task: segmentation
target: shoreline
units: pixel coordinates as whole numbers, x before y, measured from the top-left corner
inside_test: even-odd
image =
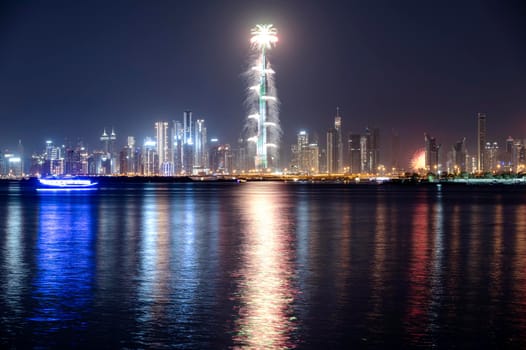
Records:
[[[432,186],[440,188],[445,187],[469,187],[522,186],[526,185],[526,179],[522,178],[494,179],[479,178],[457,179],[445,179],[433,180],[409,178],[396,178],[392,179],[380,178],[359,179],[355,177],[337,176],[305,176],[301,177],[277,175],[244,175],[239,177],[228,175],[222,175],[220,176],[80,176],[78,177],[92,179],[97,181],[101,187],[125,185],[156,184],[195,183],[226,183],[263,182],[280,182],[304,184],[326,184],[352,186],[397,186],[406,187],[420,186],[425,187]],[[37,177],[30,177],[28,178],[0,178],[0,184],[19,184],[23,186],[35,186],[37,182]]]

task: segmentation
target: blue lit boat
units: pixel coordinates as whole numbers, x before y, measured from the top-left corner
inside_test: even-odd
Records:
[[[49,177],[38,179],[38,183],[37,190],[39,191],[46,190],[50,190],[54,191],[59,190],[96,190],[99,182],[94,182],[88,178],[80,178],[72,176],[65,176],[63,177]]]

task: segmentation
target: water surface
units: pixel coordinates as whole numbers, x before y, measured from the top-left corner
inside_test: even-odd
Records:
[[[0,344],[11,347],[160,348],[310,348],[355,346],[375,348],[396,347],[474,348],[479,347],[526,347],[526,190],[514,188],[457,188],[364,186],[259,182],[239,184],[229,183],[160,184],[104,189],[87,193],[40,193],[11,184],[0,188]]]

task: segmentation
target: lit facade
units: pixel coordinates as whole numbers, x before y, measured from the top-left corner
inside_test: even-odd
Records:
[[[480,173],[485,171],[485,158],[486,136],[486,113],[478,113],[477,116],[477,169]]]
[[[425,146],[425,169],[430,172],[437,174],[440,170],[439,165],[439,155],[440,145],[437,143],[435,138],[430,136],[426,133],[424,134]]]

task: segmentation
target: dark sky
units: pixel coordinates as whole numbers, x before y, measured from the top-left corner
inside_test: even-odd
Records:
[[[526,10],[521,1],[147,1],[28,1],[4,1],[0,7],[0,148],[13,148],[21,138],[28,151],[40,150],[48,137],[61,144],[65,138],[75,141],[80,137],[93,148],[103,129],[114,127],[123,145],[127,135],[135,135],[139,140],[154,133],[154,121],[181,119],[185,108],[206,120],[210,137],[218,137],[225,142],[234,142],[241,131],[246,113],[243,103],[246,85],[242,75],[248,63],[250,30],[256,23],[272,23],[278,28],[280,41],[271,53],[281,107],[280,119],[284,131],[283,148],[288,149],[298,130],[303,128],[324,138],[326,129],[332,125],[336,106],[340,106],[344,131],[362,132],[367,127],[380,127],[386,165],[391,129],[400,133],[404,163],[417,148],[423,147],[423,132],[431,133],[448,151],[453,141],[467,136],[470,151],[475,152],[476,112],[486,112],[489,138],[501,142],[508,136],[526,139]]]

